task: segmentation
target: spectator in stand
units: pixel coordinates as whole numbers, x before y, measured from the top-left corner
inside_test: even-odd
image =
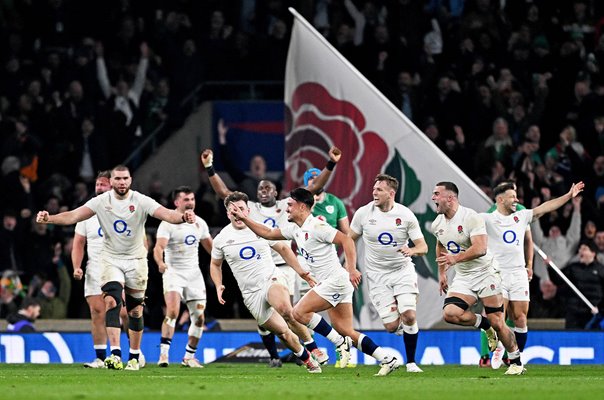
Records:
[[[64,261],[63,256],[62,245],[58,242],[54,248],[54,255],[52,259],[52,263],[56,269],[55,273],[44,276],[39,280],[40,284],[40,288],[30,287],[30,291],[35,290],[37,294],[36,298],[41,307],[39,318],[50,319],[63,319],[67,317],[67,310],[69,301],[71,294],[71,280]],[[55,280],[51,276],[59,278],[57,283]]]
[[[8,325],[7,329],[9,332],[22,333],[30,333],[35,332],[35,328],[33,324],[40,315],[41,307],[39,303],[36,299],[26,298],[17,312],[7,316]]]
[[[227,144],[227,139],[228,127],[221,118],[218,123],[219,147],[221,159],[223,163],[224,168],[231,178],[238,185],[238,190],[248,195],[250,201],[258,201],[257,196],[257,189],[260,181],[265,180],[276,181],[267,177],[267,169],[265,159],[260,155],[254,155],[250,161],[250,167],[248,172],[244,173],[235,165],[231,157],[229,148]],[[280,192],[280,187],[277,185],[277,192]]]
[[[604,310],[604,265],[600,264],[596,258],[597,252],[597,247],[593,241],[582,241],[578,250],[578,261],[570,263],[563,271],[565,275],[590,302],[600,310]],[[552,272],[550,275],[552,282],[558,286],[558,291],[565,300],[566,305],[565,326],[566,329],[586,329],[587,325],[594,316],[593,312],[589,308],[566,284],[556,273]]]
[[[22,283],[17,272],[13,270],[7,269],[2,274],[0,281],[0,318],[5,318],[11,314],[17,313],[24,297],[25,293]]]
[[[22,265],[21,246],[23,239],[23,229],[14,210],[7,209],[3,211],[2,221],[2,225],[0,228],[0,268],[16,272],[18,271],[22,271]]]
[[[531,224],[531,229],[533,236],[534,243],[542,249],[548,256],[559,268],[563,268],[575,253],[581,237],[581,207],[582,197],[576,197],[572,199],[573,212],[570,225],[564,236],[561,231],[559,225],[554,224],[550,226],[548,236],[544,235],[540,222],[536,221]],[[542,284],[551,278],[546,266],[549,260],[545,263],[541,257],[535,257],[534,268],[534,273],[540,277]],[[531,208],[537,207],[541,202],[539,198],[533,198]]]
[[[123,144],[114,148],[112,164],[118,164],[124,161],[139,141],[143,134],[140,124],[141,117],[139,108],[141,96],[144,88],[149,61],[149,48],[144,41],[140,46],[140,59],[132,87],[122,76],[114,87],[111,86],[104,57],[104,46],[99,41],[95,49],[97,57],[97,78],[104,97],[107,101],[108,112],[111,117],[111,125],[110,130],[111,134],[110,143],[121,143]]]

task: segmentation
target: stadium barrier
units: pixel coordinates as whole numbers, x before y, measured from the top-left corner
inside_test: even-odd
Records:
[[[95,358],[90,333],[69,333],[47,332],[43,333],[22,334],[0,333],[0,363],[81,363],[89,361]],[[557,364],[561,365],[582,364],[604,364],[604,331],[530,331],[528,345],[523,354],[523,360],[529,364]],[[480,339],[477,331],[460,330],[462,331],[420,331],[416,360],[421,364],[426,365],[460,364],[465,365],[474,365],[478,364]],[[209,363],[245,345],[259,342],[258,334],[254,332],[223,332],[205,332],[198,348],[197,357],[204,363]],[[373,331],[370,336],[382,346],[396,352],[404,360],[404,348],[402,338],[382,331]],[[153,363],[159,359],[160,332],[147,332],[144,336],[142,349],[148,362]],[[187,339],[187,333],[177,331],[172,342],[170,357],[171,362],[178,363],[183,355]],[[353,349],[351,362],[357,364],[374,364],[376,360]],[[316,337],[318,345],[329,354],[331,363],[335,361],[335,347],[322,337]],[[125,334],[121,336],[123,349],[126,353],[128,341]]]

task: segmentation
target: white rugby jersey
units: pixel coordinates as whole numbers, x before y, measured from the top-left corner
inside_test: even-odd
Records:
[[[372,202],[358,209],[354,215],[351,224],[351,230],[362,236],[365,247],[365,267],[369,273],[388,272],[401,269],[413,264],[410,257],[404,255],[397,250],[408,244],[409,239],[416,240],[423,238],[419,223],[413,212],[403,205],[395,202],[394,207],[388,212],[382,211]]]
[[[301,255],[305,260],[311,271],[318,281],[322,281],[335,274],[344,274],[348,277],[348,272],[343,268],[339,261],[335,247],[332,242],[338,231],[322,220],[310,214],[301,227],[296,224],[290,224],[284,228],[280,228],[282,235],[287,239],[295,240],[299,251]]]
[[[97,262],[103,245],[103,233],[96,214],[90,218],[86,220],[78,222],[75,227],[75,233],[82,236],[86,237],[86,249],[88,258],[87,263],[88,265],[92,262]]]
[[[439,214],[432,224],[432,230],[437,239],[447,250],[449,254],[455,254],[466,251],[471,245],[471,236],[486,235],[486,229],[484,220],[474,210],[459,205],[458,209],[454,216],[451,220],[446,220],[444,214]],[[487,249],[486,254],[480,257],[471,260],[460,262],[454,265],[457,274],[465,276],[469,276],[478,275],[492,268],[496,267],[496,262],[491,252]]]
[[[199,256],[198,251],[200,241],[211,237],[207,223],[197,215],[196,220],[193,224],[184,223],[180,224],[172,224],[162,220],[157,231],[157,238],[162,238],[169,239],[164,254],[166,264],[170,267],[178,270],[199,269]]]
[[[126,198],[122,200],[116,198],[113,189],[89,200],[85,205],[96,213],[104,235],[102,253],[126,259],[141,258],[146,258],[147,252],[144,246],[145,236],[144,226],[148,215],[152,215],[161,205],[151,198],[136,191],[130,190]]]
[[[505,270],[518,269],[525,269],[524,241],[525,233],[533,218],[533,211],[529,209],[523,209],[506,216],[500,213],[496,210],[491,213],[481,213],[480,216],[485,220],[488,237],[488,248],[492,251],[495,258],[500,269]]]
[[[280,273],[272,260],[270,252],[270,246],[276,242],[266,240],[259,237],[248,228],[238,230],[229,224],[214,238],[211,256],[214,259],[224,259],[228,264],[231,269],[240,289],[243,294],[251,293],[260,290],[270,278],[274,274]]]
[[[249,217],[254,221],[262,224],[272,229],[275,228],[282,228],[292,223],[287,220],[287,199],[280,199],[282,200],[277,200],[275,205],[271,207],[265,207],[260,202],[248,201],[248,206],[250,210]],[[277,265],[285,264],[285,262],[279,253],[271,249],[271,253],[274,263]],[[286,241],[289,248],[291,245],[290,241]]]

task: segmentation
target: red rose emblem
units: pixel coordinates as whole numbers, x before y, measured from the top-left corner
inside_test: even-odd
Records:
[[[520,222],[519,221],[519,218],[516,216],[513,217],[513,218],[516,223]]]
[[[285,117],[286,129],[286,186],[288,190],[303,185],[303,173],[311,167],[323,168],[329,158],[328,154],[330,147],[334,145],[341,149],[343,154],[327,187],[328,191],[339,197],[351,213],[372,199],[371,186],[376,175],[384,170],[389,153],[387,145],[377,133],[370,131],[366,125],[366,119],[361,110],[354,103],[336,98],[324,87],[317,83],[303,83],[297,87],[292,96],[291,109],[287,108]]]
[[[402,222],[400,218],[396,218],[395,222],[396,226],[400,226]]]
[[[458,234],[462,234],[463,232],[463,228],[460,224],[457,229],[458,230]]]
[[[135,210],[135,206],[134,205],[130,205],[129,208],[129,210],[132,214]]]

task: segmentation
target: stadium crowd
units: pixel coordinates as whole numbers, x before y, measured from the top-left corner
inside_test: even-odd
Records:
[[[118,1],[35,0],[0,4],[0,51],[3,69],[0,73],[0,130],[1,190],[0,267],[2,274],[1,318],[16,311],[26,296],[39,299],[42,318],[87,317],[81,282],[65,282],[65,270],[72,276],[70,256],[73,228],[35,224],[35,210],[46,209],[52,214],[82,206],[92,195],[96,173],[123,162],[145,137],[160,126],[166,136],[180,125],[188,111],[179,105],[195,86],[208,81],[283,80],[291,19],[286,7],[295,6],[316,28],[442,150],[489,194],[495,185],[511,177],[517,181],[519,201],[527,206],[565,194],[572,183],[582,179],[587,185],[581,202],[574,202],[540,220],[532,229],[542,231],[538,244],[552,249],[551,258],[561,267],[575,263],[580,239],[592,240],[600,258],[604,255],[604,2],[594,0],[545,1],[446,0],[326,0]],[[565,301],[575,295],[552,282],[544,265],[531,284],[531,317],[564,317]],[[151,255],[146,325],[158,329],[162,323],[161,277]],[[227,309],[208,296],[207,317],[249,316],[240,299]],[[212,226],[224,226],[224,215],[217,204],[198,212]],[[147,195],[168,206],[168,194],[160,186]],[[593,298],[604,299],[604,283],[586,286]],[[198,192],[198,199],[210,188],[203,184]],[[149,234],[150,250],[155,238]]]

